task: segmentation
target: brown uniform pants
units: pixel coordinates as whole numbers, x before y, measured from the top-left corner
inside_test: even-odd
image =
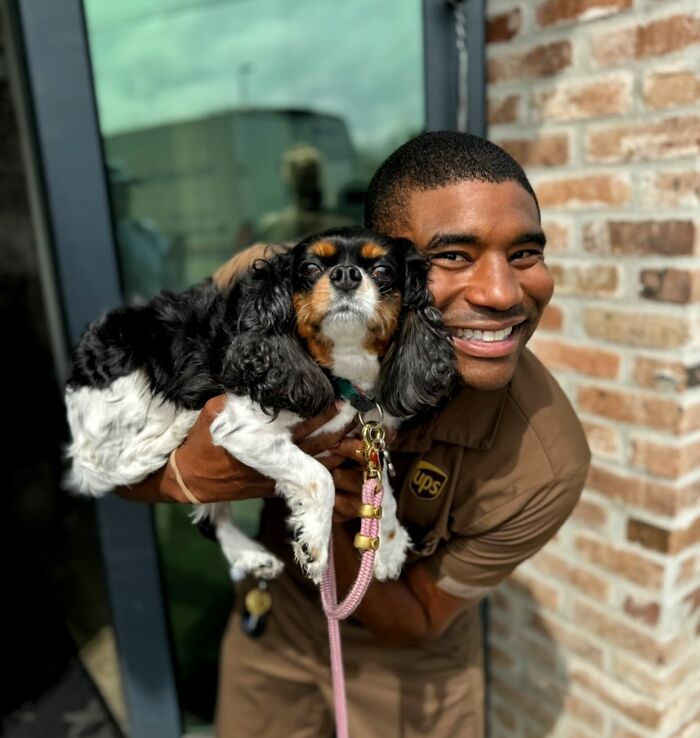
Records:
[[[320,609],[283,577],[272,584],[273,607],[265,633],[255,640],[242,632],[238,613],[232,616],[222,644],[216,720],[217,738],[330,738],[333,734],[333,698],[325,617]],[[352,738],[412,738],[425,735],[434,738],[483,738],[484,696],[478,610],[474,608],[458,620],[441,639],[410,648],[381,646],[358,624],[343,623],[342,632],[350,731]]]

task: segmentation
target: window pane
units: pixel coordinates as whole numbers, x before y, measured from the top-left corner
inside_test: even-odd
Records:
[[[85,0],[90,46],[125,298],[133,303],[143,301],[162,288],[181,289],[209,275],[233,253],[258,240],[285,242],[330,226],[361,222],[365,187],[379,162],[397,145],[424,128],[423,60],[420,0],[148,0]],[[185,715],[207,721],[213,704],[217,641],[232,595],[223,561],[215,546],[199,538],[183,510],[170,506],[158,511],[158,528]],[[249,508],[242,514],[254,525]]]

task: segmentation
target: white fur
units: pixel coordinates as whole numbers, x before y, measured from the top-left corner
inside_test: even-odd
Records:
[[[212,442],[223,447],[235,458],[276,481],[276,492],[286,500],[290,512],[288,523],[292,531],[295,556],[312,580],[319,583],[327,563],[335,490],[332,475],[318,461],[306,454],[292,442],[291,428],[302,419],[293,413],[282,412],[273,421],[249,398],[230,394],[224,408],[211,425]]]
[[[66,454],[73,462],[65,483],[71,488],[82,493],[97,496],[105,494],[115,487],[137,483],[165,464],[171,451],[182,443],[199,412],[184,410],[157,396],[152,396],[147,378],[142,372],[138,371],[116,380],[105,389],[82,387],[78,389],[67,389],[65,400],[72,439]]]
[[[66,483],[83,494],[102,495],[117,486],[135,484],[164,465],[173,449],[181,444],[199,412],[183,410],[159,396],[153,396],[145,373],[138,371],[116,380],[106,389],[83,388],[66,390],[66,402],[72,438],[67,454],[73,464]],[[276,481],[276,490],[288,503],[295,556],[310,578],[319,583],[326,568],[335,494],[332,475],[320,462],[301,451],[292,441],[291,429],[302,420],[298,415],[282,410],[274,420],[249,398],[230,394],[224,408],[211,425],[212,442],[225,448],[235,458]],[[379,297],[371,280],[365,276],[352,301],[336,291],[332,310],[320,328],[332,344],[333,374],[347,379],[364,391],[371,390],[379,374],[379,358],[364,349],[367,321],[372,317]],[[262,578],[273,578],[282,571],[282,562],[232,524],[228,502],[197,505],[193,514],[195,522],[208,518],[213,522],[222,549],[233,571],[245,571]],[[410,540],[396,518],[396,504],[385,468],[383,514],[380,526],[381,543],[375,559],[375,575],[380,579],[398,577]],[[345,401],[335,417],[312,435],[334,432],[348,425],[356,411]],[[396,419],[387,417],[384,422],[390,427],[398,425]],[[351,305],[352,309],[342,309],[344,304]]]

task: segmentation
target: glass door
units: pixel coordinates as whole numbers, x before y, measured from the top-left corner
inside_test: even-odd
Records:
[[[377,165],[398,145],[425,128],[423,5],[420,0],[295,0],[121,0],[83,0],[89,44],[124,300],[138,304],[163,288],[179,290],[212,274],[230,255],[256,241],[286,242],[327,227],[361,222],[365,188]],[[216,546],[203,539],[190,524],[186,507],[162,505],[156,509],[156,525],[184,726],[189,729],[210,724],[215,693],[218,642],[232,603],[228,573]],[[238,512],[244,526],[255,528],[255,509],[250,507]]]

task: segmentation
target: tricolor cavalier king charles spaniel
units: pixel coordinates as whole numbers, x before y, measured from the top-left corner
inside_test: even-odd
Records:
[[[225,290],[207,280],[180,294],[161,293],[145,306],[128,306],[112,311],[89,326],[76,349],[65,396],[71,433],[69,487],[80,492],[99,496],[118,486],[135,484],[163,466],[183,440],[206,400],[226,392],[228,402],[211,426],[212,440],[239,460],[276,481],[276,492],[287,500],[294,553],[308,577],[319,583],[326,566],[335,493],[332,475],[318,461],[301,451],[290,439],[293,426],[331,406],[338,397],[339,379],[358,397],[367,396],[378,402],[394,423],[433,408],[447,397],[458,377],[453,348],[427,287],[428,261],[406,240],[388,238],[361,227],[330,230],[307,237],[286,253],[256,262],[250,271]],[[283,564],[258,543],[249,539],[231,523],[228,503],[206,503],[196,506],[194,519],[211,521],[224,552],[232,567],[265,578],[277,576]],[[396,503],[386,475],[380,546],[374,563],[378,579],[398,577],[409,543],[408,535],[396,519]],[[356,415],[356,408],[345,398],[336,417],[317,433],[342,428]]]

